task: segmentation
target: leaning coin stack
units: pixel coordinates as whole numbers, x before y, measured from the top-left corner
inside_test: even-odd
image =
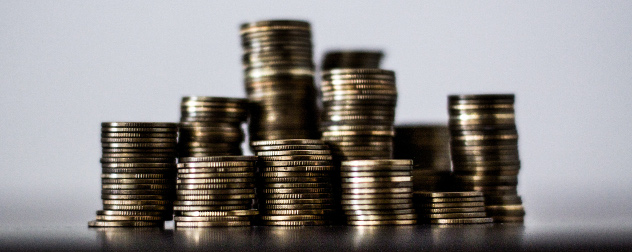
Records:
[[[178,165],[178,174],[176,195],[178,199],[174,202],[175,218],[175,227],[179,228],[188,227],[214,227],[237,226],[251,226],[251,219],[259,212],[251,209],[252,203],[255,196],[254,178],[255,166],[257,158],[253,156],[213,156],[211,157],[194,157],[180,158]]]
[[[457,192],[431,192],[415,191],[414,196],[415,206],[419,219],[419,223],[442,224],[477,224],[492,223],[493,219],[487,217],[485,209],[484,197],[482,192],[475,191]]]
[[[450,136],[447,124],[410,124],[408,125],[399,125],[395,126],[394,148],[394,158],[399,159],[412,159],[414,163],[413,172],[413,187],[415,191],[439,191],[451,189],[449,181],[451,174],[450,148],[449,146]]]
[[[393,71],[377,69],[334,69],[323,73],[321,89],[322,93],[323,109],[321,125],[322,139],[331,146],[335,159],[341,160],[392,159],[394,130],[393,126],[397,96],[397,92],[395,84],[395,75]]]
[[[330,70],[336,68],[380,68],[380,62],[384,54],[380,51],[364,51],[360,50],[358,51],[333,51],[327,52],[323,60],[321,68],[323,71]]]
[[[455,182],[464,190],[484,191],[487,214],[497,222],[523,222],[525,214],[521,198],[517,193],[518,175],[520,167],[520,162],[518,152],[518,135],[515,122],[513,94],[501,94],[497,95],[454,95],[449,97],[450,130],[451,134],[451,152]]]
[[[242,24],[240,32],[243,50],[244,81],[250,105],[249,137],[250,141],[298,138],[318,138],[317,91],[314,85],[314,65],[312,57],[311,29],[309,23],[301,21],[283,20],[274,20]]]
[[[413,208],[412,179],[412,160],[392,160],[365,160],[343,161],[341,165],[342,193],[341,203],[347,220],[348,225],[370,226],[381,225],[411,225],[417,223],[417,216]]]
[[[90,227],[150,227],[163,226],[165,220],[172,220],[172,207],[175,189],[177,127],[177,123],[131,122],[103,122],[102,127],[101,139],[102,145],[102,190],[103,210],[98,210],[96,220],[88,222]]]
[[[242,155],[241,144],[244,138],[244,133],[241,126],[247,120],[247,100],[236,98],[212,97],[193,96],[193,97],[182,97],[181,109],[182,115],[179,127],[180,131],[178,145],[178,152],[180,157],[218,156],[231,155]]]
[[[254,150],[259,158],[259,180],[257,197],[260,211],[260,224],[272,226],[290,226],[323,225],[330,224],[334,205],[332,190],[332,172],[334,168],[331,153],[327,145],[320,139],[286,139],[284,140],[266,140],[252,142]]]

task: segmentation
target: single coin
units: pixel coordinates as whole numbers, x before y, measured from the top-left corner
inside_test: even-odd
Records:
[[[327,172],[261,172],[258,176],[265,178],[273,178],[292,177],[327,177],[331,176],[331,173]]]
[[[266,178],[261,178],[260,181],[264,183],[324,183],[331,182],[331,178],[329,177],[270,177],[272,178],[264,177]]]
[[[312,144],[310,145],[280,145],[258,146],[254,146],[254,151],[274,151],[293,150],[328,150],[329,148],[327,145],[323,144]]]
[[[346,210],[344,211],[345,215],[349,216],[368,215],[404,215],[413,214],[415,213],[415,209],[386,209],[382,210]]]
[[[267,205],[284,204],[331,204],[333,199],[329,198],[316,198],[314,199],[266,199],[260,200],[260,202]]]
[[[177,147],[177,145],[175,142],[169,143],[103,143],[101,144],[102,148],[168,148],[172,149]]]
[[[175,223],[175,227],[177,228],[194,227],[225,227],[246,226],[250,226],[252,222],[248,221],[221,221],[199,222],[186,222],[176,221]]]
[[[264,167],[281,167],[300,166],[331,166],[333,165],[332,161],[320,161],[300,160],[296,160],[292,161],[264,161],[260,164]]]
[[[159,152],[155,153],[148,153],[139,152],[135,153],[103,153],[102,156],[104,158],[174,158],[175,160],[176,154],[175,152],[171,153],[163,153]]]
[[[418,214],[433,214],[452,213],[459,213],[480,212],[485,212],[485,208],[483,207],[454,207],[452,208],[418,208],[417,211]]]
[[[333,197],[331,193],[268,193],[270,194],[265,194],[259,195],[261,198],[266,199],[314,199],[329,198]]]
[[[414,196],[410,193],[392,193],[370,194],[349,194],[343,193],[342,195],[342,199],[347,200],[379,199],[412,199]]]
[[[170,210],[172,206],[162,205],[107,205],[103,204],[103,210],[116,210],[137,211],[159,211]]]
[[[301,194],[305,193],[309,194],[318,193],[329,193],[331,192],[331,188],[323,187],[325,188],[266,188],[261,191],[265,194]]]
[[[248,161],[219,161],[215,162],[200,162],[182,163],[178,163],[177,166],[179,168],[216,168],[223,167],[221,168],[236,167],[252,167],[254,166],[254,162]]]
[[[293,220],[289,221],[261,221],[260,224],[266,226],[313,226],[328,225],[330,221],[324,220]]]
[[[102,180],[102,184],[166,184],[173,183],[174,179],[100,179]]]
[[[103,204],[106,205],[167,205],[172,203],[172,201],[166,200],[103,200]]]
[[[177,123],[160,122],[102,122],[100,127],[124,127],[122,128],[128,127],[149,128],[175,128],[177,127]]]
[[[330,204],[271,204],[267,205],[265,204],[261,204],[259,205],[260,211],[279,210],[323,210],[321,209],[332,210],[334,205]]]
[[[177,152],[178,151],[174,148],[102,148],[102,152],[103,154],[108,153],[142,153],[153,154],[164,153],[173,154]]]
[[[242,189],[220,189],[198,190],[194,190],[180,189],[176,190],[176,194],[179,195],[229,195],[250,194],[254,194],[254,188],[246,188]]]
[[[464,213],[444,213],[424,214],[419,214],[420,219],[421,218],[440,219],[466,218],[477,218],[486,217],[486,213],[484,212],[466,212]]]
[[[102,168],[171,168],[175,171],[176,166],[175,162],[171,162],[167,163],[103,163],[101,164]]]
[[[342,209],[346,211],[351,210],[375,210],[406,209],[411,209],[413,208],[413,204],[372,204],[364,205],[352,204],[350,205],[344,205],[343,204]]]
[[[169,213],[162,211],[135,211],[115,210],[98,210],[96,213],[97,215],[120,216],[164,216]]]
[[[179,179],[177,180],[177,184],[205,184],[226,183],[252,183],[256,180],[252,177],[247,177],[245,178],[224,178],[202,179]]]
[[[343,195],[346,194],[360,194],[358,195],[367,194],[397,194],[410,193],[413,191],[411,187],[401,187],[399,188],[357,188],[343,189],[342,191]]]
[[[206,216],[202,217],[202,216],[198,217],[192,216],[175,216],[173,221],[180,222],[213,222],[234,221],[248,221],[252,218],[248,216],[214,216],[210,217]]]
[[[437,197],[429,197],[431,198],[425,197],[415,197],[415,201],[421,203],[421,202],[426,203],[438,203],[459,202],[480,202],[484,201],[484,197],[443,197],[445,198]]]
[[[474,207],[483,207],[485,206],[484,202],[453,202],[449,203],[423,203],[415,204],[416,206],[424,208],[453,208]]]
[[[330,214],[334,211],[330,209],[310,209],[306,210],[264,210],[262,214],[271,215],[325,215]]]
[[[368,182],[366,183],[342,183],[341,186],[343,189],[350,189],[371,188],[412,188],[413,184],[412,182]]]
[[[324,144],[322,140],[318,139],[285,139],[283,140],[271,140],[253,141],[249,144],[252,146],[262,146],[281,145],[322,145]]]
[[[97,215],[96,218],[97,221],[164,221],[165,219],[164,217],[160,216],[136,216],[116,215]]]
[[[232,183],[220,183],[198,184],[179,184],[175,186],[179,190],[207,190],[214,189],[212,190],[219,189],[246,189],[253,188],[255,187],[254,183],[234,183],[230,182]]]
[[[481,218],[466,218],[446,219],[431,219],[428,221],[432,224],[477,224],[492,223],[494,219],[490,218],[483,217]]]
[[[230,211],[185,211],[175,212],[176,216],[181,216],[202,217],[211,217],[234,216],[255,216],[259,214],[259,211],[255,210],[234,210]]]
[[[259,219],[265,221],[296,221],[315,220],[323,220],[327,219],[327,216],[321,215],[263,215],[259,217]]]
[[[413,219],[409,219],[407,220],[351,220],[347,221],[348,226],[349,225],[360,226],[369,226],[388,225],[413,225],[417,223],[417,220]]]
[[[325,188],[329,189],[333,187],[332,186],[331,183],[312,183],[294,182],[286,183],[283,182],[279,183],[265,183],[262,188],[276,188],[281,189],[288,188],[286,189],[293,188]]]
[[[177,132],[177,128],[175,127],[161,128],[152,128],[132,127],[102,127],[101,130],[102,132],[111,133],[127,132],[132,133],[173,133]]]
[[[177,135],[176,133],[126,133],[124,132],[120,133],[116,133],[102,132],[101,135],[102,138],[172,138],[176,139]]]
[[[251,201],[250,199],[242,199],[238,200],[178,200],[174,201],[174,206],[217,206],[238,205],[248,205],[252,202]]]
[[[358,200],[354,199],[345,199],[341,200],[341,204],[344,205],[360,205],[381,204],[411,204],[413,203],[412,198],[380,198],[378,199],[362,199]]]
[[[347,221],[374,221],[393,220],[413,220],[417,219],[417,215],[415,214],[397,214],[391,215],[385,214],[387,215],[354,215],[346,216]]]
[[[101,158],[100,161],[102,163],[175,163],[175,158]]]
[[[407,176],[412,176],[411,171],[399,171],[371,172],[350,172],[342,171],[344,172],[340,172],[340,176],[343,177],[388,177]]]
[[[282,156],[303,155],[331,155],[331,151],[329,150],[284,150],[280,151],[257,151],[257,156],[261,157],[262,156]]]
[[[254,166],[250,166],[248,167],[229,167],[223,168],[225,167],[205,168],[181,168],[177,170],[179,175],[186,174],[194,174],[217,173],[251,173],[255,171],[255,167]]]
[[[174,174],[154,173],[102,173],[100,178],[115,179],[119,178],[124,179],[167,179],[167,178],[171,179],[175,177]]]
[[[412,176],[399,176],[395,177],[361,177],[343,178],[340,180],[344,183],[364,183],[383,182],[407,182],[412,181]]]
[[[523,210],[524,212],[524,207],[521,205],[495,205],[493,206],[485,206],[486,210],[497,211],[518,211]]]
[[[88,226],[91,227],[159,227],[164,226],[164,222],[162,221],[155,222],[147,221],[108,221],[94,220],[88,222]]]
[[[171,200],[175,197],[171,195],[128,195],[106,194],[102,194],[100,199],[107,200]]]
[[[477,191],[453,192],[431,192],[415,191],[414,194],[415,196],[430,197],[434,198],[453,197],[482,197],[484,193]]]
[[[178,178],[183,179],[187,179],[208,178],[247,178],[254,177],[254,173],[252,172],[220,172],[218,173],[199,173],[185,174],[181,173],[177,175]]]
[[[412,171],[412,166],[389,166],[383,165],[385,166],[341,166],[341,172],[379,172],[398,171]],[[345,162],[347,161],[342,161]]]
[[[169,195],[173,193],[173,190],[169,190],[169,189],[165,190],[151,189],[138,189],[140,190],[132,189],[127,190],[119,189],[102,189],[101,192],[103,196],[103,194],[122,195]]]
[[[256,198],[254,193],[250,194],[229,194],[207,195],[178,195],[177,198],[178,201],[204,201],[225,200],[235,200],[248,199],[252,199]]]
[[[169,183],[165,184],[102,184],[102,189],[111,190],[170,190],[175,189],[175,185],[172,183]]]
[[[259,156],[259,159],[265,162],[276,161],[328,161],[332,160],[332,156],[330,155],[290,155],[288,156]]]
[[[333,166],[291,166],[289,167],[265,167],[261,168],[262,173],[263,172],[329,172],[335,169],[334,168]]]
[[[241,161],[249,161],[253,162],[258,160],[256,156],[214,156],[212,157],[186,157],[181,159],[180,162],[184,163],[195,162],[222,162]]]
[[[172,138],[120,138],[116,137],[114,138],[101,138],[101,142],[104,143],[176,143],[177,141],[176,137]]]
[[[174,205],[173,208],[174,211],[223,211],[242,210],[246,210],[250,208],[249,204],[248,206],[244,204],[245,205],[227,205],[205,206],[182,206]]]

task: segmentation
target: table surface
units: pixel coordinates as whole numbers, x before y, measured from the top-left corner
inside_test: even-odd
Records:
[[[315,251],[383,250],[391,251],[414,250],[489,250],[493,249],[514,250],[628,250],[632,249],[632,226],[629,222],[583,224],[579,223],[561,224],[499,224],[442,226],[430,225],[367,227],[337,226],[317,227],[249,227],[225,228],[173,229],[173,222],[168,222],[164,229],[152,228],[89,228],[85,225],[53,226],[0,226],[0,251],[15,250],[151,250],[231,250],[236,251],[271,250]]]

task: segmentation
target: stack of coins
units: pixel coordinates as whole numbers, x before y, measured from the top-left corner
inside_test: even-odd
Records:
[[[329,144],[336,159],[341,160],[392,159],[394,130],[393,126],[397,96],[397,92],[395,84],[395,75],[393,71],[377,69],[334,69],[323,73],[323,79],[321,87],[322,93],[323,109],[321,125],[322,139]]]
[[[243,63],[245,75],[245,85],[248,98],[251,103],[250,112],[249,133],[250,141],[298,138],[318,138],[318,122],[317,91],[314,85],[314,66],[312,58],[311,30],[309,23],[301,21],[281,20],[275,20],[242,24],[240,32],[243,50]]]
[[[327,52],[323,60],[321,68],[323,71],[330,70],[336,68],[380,68],[380,62],[384,54],[380,51],[362,51],[364,50],[355,51],[351,51],[333,51]]]
[[[234,226],[246,226],[251,225],[251,220],[258,212],[251,209],[252,202],[255,197],[255,181],[254,176],[256,160],[256,156],[214,156],[212,157],[196,157],[180,158],[178,165],[178,174],[176,195],[177,199],[174,203],[175,216],[174,218],[176,228],[189,227],[211,227]]]
[[[371,226],[378,225],[409,225],[416,224],[417,217],[413,208],[412,179],[412,160],[357,160],[353,161],[343,161],[341,165],[342,195],[341,203],[349,225]]]
[[[451,153],[455,182],[464,190],[473,190],[485,192],[485,201],[489,216],[494,218],[495,222],[523,222],[525,214],[521,198],[517,193],[518,175],[520,167],[520,162],[518,152],[518,135],[515,122],[513,94],[500,94],[496,95],[454,95],[449,97],[450,130],[451,134]]]
[[[172,219],[172,207],[175,188],[177,123],[131,122],[103,122],[102,127],[101,139],[102,145],[102,190],[103,210],[97,211],[97,219],[88,223],[92,227],[147,227],[164,226],[164,221]]]
[[[450,189],[450,177],[451,173],[450,148],[449,146],[450,136],[447,124],[410,124],[408,125],[399,125],[395,126],[394,148],[394,158],[399,159],[412,159],[414,163],[413,172],[413,187],[415,191],[441,191]]]
[[[488,218],[486,214],[483,193],[476,191],[452,192],[429,192],[415,191],[414,196],[415,206],[420,223],[441,224],[476,224],[493,223],[492,218]]]
[[[179,130],[180,130],[178,146],[179,157],[221,156],[228,155],[242,155],[241,144],[244,138],[244,133],[241,126],[247,119],[247,99],[216,97],[199,97],[182,97],[181,109],[182,115]]]
[[[258,177],[260,181],[258,185],[258,193],[257,197],[260,211],[260,224],[274,226],[326,225],[331,223],[331,216],[334,205],[332,190],[332,172],[334,168],[331,153],[327,145],[319,139],[287,139],[283,140],[267,140],[251,142],[260,161]]]

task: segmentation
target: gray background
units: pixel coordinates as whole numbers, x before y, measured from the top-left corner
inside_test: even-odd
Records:
[[[632,121],[632,1],[443,1],[439,3],[422,1],[241,1],[210,1],[175,3],[147,1],[1,1],[0,10],[0,225],[25,225],[86,224],[100,207],[100,121],[178,121],[180,96],[198,95],[244,97],[238,28],[242,22],[278,18],[306,19],[312,23],[316,62],[327,49],[377,48],[386,51],[384,68],[395,70],[400,97],[397,112],[397,122],[439,122],[447,120],[446,95],[456,93],[515,93],[522,166],[519,190],[525,201],[528,223],[562,224],[571,222],[600,223],[609,222],[630,223],[632,204],[632,134],[629,127]]]

